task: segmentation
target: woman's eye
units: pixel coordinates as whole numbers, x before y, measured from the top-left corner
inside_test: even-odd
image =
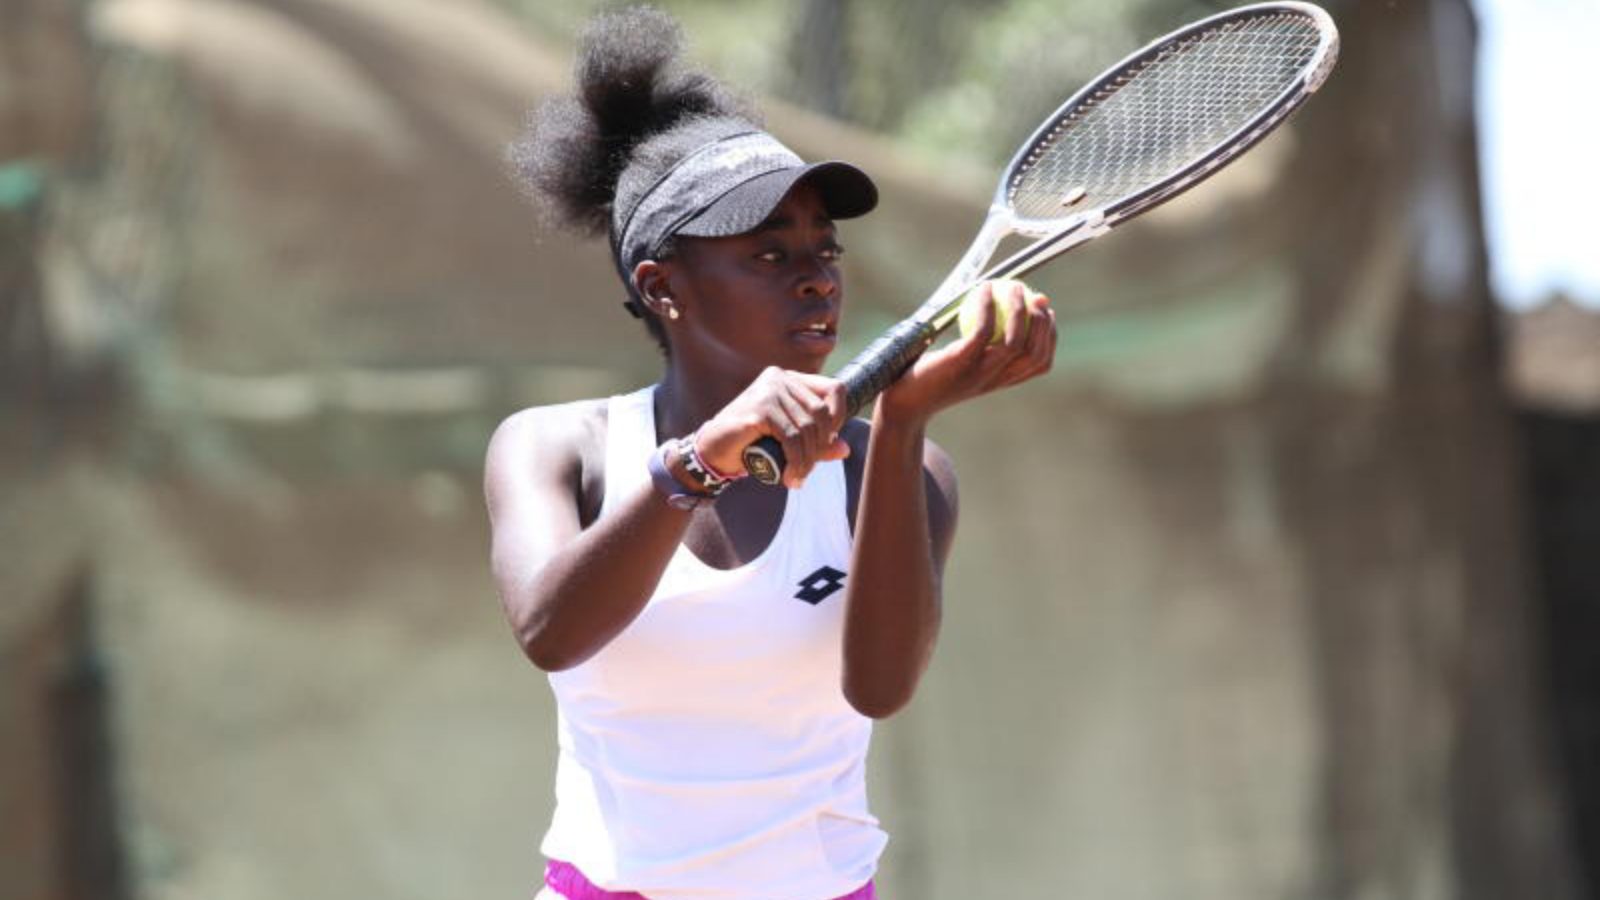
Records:
[[[769,264],[780,264],[786,262],[790,257],[786,250],[774,248],[757,253],[754,258],[761,262]],[[816,258],[831,263],[839,261],[844,254],[844,247],[837,245],[827,245],[815,251]]]

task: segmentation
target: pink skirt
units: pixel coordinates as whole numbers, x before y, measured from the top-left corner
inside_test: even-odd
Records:
[[[567,900],[646,900],[643,895],[633,892],[609,892],[594,885],[572,864],[550,859],[546,865],[545,880],[546,886]],[[861,887],[835,900],[875,900],[874,883],[870,881]]]

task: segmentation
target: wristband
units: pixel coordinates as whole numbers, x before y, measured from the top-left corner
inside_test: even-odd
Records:
[[[692,510],[715,500],[720,489],[714,492],[695,492],[684,486],[666,467],[665,454],[674,449],[675,441],[669,440],[650,453],[647,464],[653,485],[657,491],[663,495],[669,505],[677,509]]]

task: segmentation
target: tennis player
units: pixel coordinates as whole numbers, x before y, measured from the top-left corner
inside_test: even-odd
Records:
[[[750,110],[714,80],[677,68],[678,26],[661,12],[632,9],[594,19],[581,41],[575,94],[543,106],[511,153],[528,188],[568,227],[609,238],[627,300],[665,354],[660,382],[627,395],[518,411],[498,427],[487,451],[486,491],[493,532],[493,568],[505,612],[526,657],[548,674],[558,705],[557,807],[541,848],[548,861],[542,898],[682,898],[686,900],[820,900],[868,898],[886,835],[868,809],[864,770],[872,722],[908,703],[933,651],[940,618],[940,581],[957,523],[956,477],[948,457],[924,437],[930,418],[952,405],[1046,372],[1056,343],[1053,312],[1016,291],[997,298],[1011,314],[1003,338],[990,342],[996,318],[986,301],[977,333],[926,355],[878,399],[871,423],[845,417],[842,385],[820,373],[835,344],[844,300],[837,223],[875,207],[877,188],[863,171],[842,162],[805,163],[757,125]],[[741,450],[765,434],[780,440],[788,459],[783,488],[741,478]]]

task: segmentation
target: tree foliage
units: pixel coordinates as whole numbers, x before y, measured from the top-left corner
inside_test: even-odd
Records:
[[[1030,127],[1074,89],[1129,51],[1181,24],[1227,5],[1207,0],[1129,0],[1113,4],[1078,0],[811,0],[788,4],[765,0],[741,4],[737,16],[714,0],[665,0],[660,5],[682,20],[691,39],[691,56],[746,90],[779,97],[901,140],[921,155],[991,162],[1003,159]],[[589,0],[554,6],[527,0],[500,0],[534,30],[564,41],[601,2]]]

